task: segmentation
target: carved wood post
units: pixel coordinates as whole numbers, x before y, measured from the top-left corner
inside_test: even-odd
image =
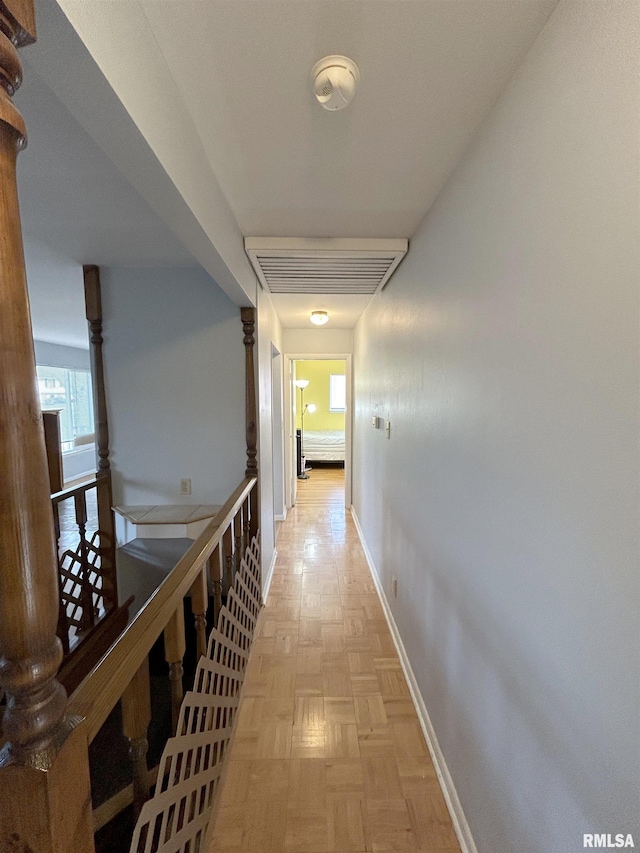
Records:
[[[214,617],[213,624],[217,625],[219,613],[222,606],[222,560],[220,543],[218,544],[209,559],[208,564],[209,577],[212,585],[214,604]]]
[[[149,795],[149,790],[147,764],[147,753],[148,749],[147,732],[151,719],[151,702],[148,657],[144,662],[122,695],[121,701],[123,732],[129,743],[129,754],[133,771],[134,812],[136,820]]]
[[[236,574],[240,568],[240,563],[243,556],[242,549],[242,542],[243,520],[242,516],[244,504],[239,509],[233,519],[234,539],[234,575],[231,579],[232,585]]]
[[[249,477],[258,477],[257,449],[257,418],[254,356],[255,336],[255,308],[241,308],[241,319],[243,323],[245,354],[246,410],[246,428],[247,464],[245,475]],[[252,491],[250,499],[251,512],[250,525],[250,538],[257,534],[260,525],[259,518],[259,498],[258,483]]]
[[[206,612],[208,604],[208,595],[206,565],[202,567],[190,590],[191,606],[194,617],[196,636],[196,645],[198,657],[205,655],[207,650],[206,616]]]
[[[96,444],[98,454],[97,487],[97,504],[102,583],[105,610],[109,610],[118,605],[115,553],[115,525],[113,509],[112,486],[109,452],[109,438],[102,347],[103,343],[102,330],[102,312],[99,268],[94,265],[83,266],[86,316],[90,331],[90,353]]]
[[[233,586],[234,579],[233,574],[233,534],[232,523],[224,530],[222,541],[223,567],[223,593],[226,594]]]
[[[57,635],[61,640],[63,648],[63,654],[66,655],[69,651],[69,623],[66,608],[66,604],[63,597],[64,585],[63,579],[57,565],[57,571],[59,606],[59,613],[58,620]],[[59,548],[60,530],[59,507],[59,503],[52,503],[55,547],[57,552]]]
[[[182,680],[184,672],[183,667],[183,660],[186,648],[183,601],[179,606],[167,624],[164,631],[165,659],[169,666],[169,677],[171,685],[172,711],[172,731],[175,735],[183,696],[183,687]]]
[[[81,561],[79,569],[79,580],[81,584],[81,593],[80,597],[82,611],[80,625],[82,631],[88,630],[94,626],[96,616],[90,579],[90,572],[88,550],[88,545],[86,537],[87,508],[86,503],[86,492],[80,492],[74,496],[75,518],[79,532],[80,540],[78,549]]]
[[[21,69],[16,47],[35,41],[34,9],[31,0],[0,0],[0,365],[0,612],[0,686],[7,698],[2,730],[6,742],[0,753],[0,849],[10,849],[11,845],[38,853],[67,850],[89,853],[93,848],[86,735],[77,720],[65,718],[66,694],[55,678],[62,656],[62,646],[55,633],[59,615],[57,559],[51,510],[49,476],[37,388],[16,183],[16,157],[26,140],[25,124],[10,99],[21,82]]]

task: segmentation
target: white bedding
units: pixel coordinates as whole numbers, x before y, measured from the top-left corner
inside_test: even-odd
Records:
[[[304,455],[308,461],[344,461],[345,457],[345,434],[343,430],[304,430],[303,443]]]

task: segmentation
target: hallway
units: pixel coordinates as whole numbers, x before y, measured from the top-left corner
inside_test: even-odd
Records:
[[[277,563],[268,599],[259,621],[247,671],[237,725],[216,821],[211,834],[211,853],[324,853],[359,853],[392,850],[420,853],[453,853],[460,850],[353,521],[344,507],[344,471],[318,468],[298,486],[298,501],[279,531]]]

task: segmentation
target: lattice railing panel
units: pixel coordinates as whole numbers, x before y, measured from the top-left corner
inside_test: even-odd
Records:
[[[239,672],[244,671],[248,657],[248,645],[242,643],[248,636],[250,646],[250,638],[248,634],[241,633],[243,630],[239,623],[223,607],[218,621],[220,628],[213,629],[210,634],[207,658],[215,663]],[[241,644],[234,642],[237,636]]]
[[[59,560],[60,586],[60,594],[68,625],[79,630],[85,629],[94,623],[96,615],[104,608],[103,585],[101,570],[100,541],[98,531],[95,531],[90,540],[81,541],[74,551],[70,550],[64,551]],[[93,609],[93,615],[86,612],[89,602]]]
[[[222,666],[201,656],[196,672],[194,687],[198,692],[208,693],[222,697],[232,697],[238,695],[244,678],[244,673]]]
[[[251,612],[245,606],[242,600],[235,592],[235,587],[229,594],[227,600],[227,605],[230,615],[241,627],[245,633],[253,637],[255,625],[255,620]]]
[[[217,626],[211,631],[206,655],[199,659],[193,690],[185,695],[179,717],[176,736],[168,741],[162,756],[154,797],[144,804],[134,832],[130,853],[204,853],[204,841],[215,794],[220,783],[223,762],[232,733],[255,624],[261,606],[259,540],[255,536],[247,549],[237,572],[225,606],[219,612]]]

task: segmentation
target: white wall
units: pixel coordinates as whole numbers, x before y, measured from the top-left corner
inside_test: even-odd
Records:
[[[382,294],[373,300],[355,330],[356,383],[354,505],[467,818],[480,853],[572,853],[583,850],[583,833],[632,833],[640,846],[640,794],[638,495],[638,196],[638,4],[625,0],[561,2],[414,238],[407,258]],[[372,413],[391,419],[391,441],[369,424]],[[398,598],[389,594],[391,572],[398,576]]]
[[[272,360],[271,364],[272,380],[272,444],[273,466],[273,493],[275,518],[283,520],[286,514],[284,479],[284,413],[283,409],[284,397],[284,385],[283,376],[284,360],[282,354],[272,344]]]
[[[286,328],[282,330],[282,336],[284,352],[292,354],[311,354],[318,355],[343,354],[353,352],[353,329],[345,329],[315,328],[309,324],[309,328],[296,329]]]
[[[83,270],[82,265],[40,240],[35,240],[25,233],[24,242],[25,262],[30,304],[32,333],[35,340],[87,350],[89,349],[88,330],[85,311]]]
[[[197,269],[111,269],[101,270],[103,310],[105,375],[115,502],[128,504],[183,503],[223,503],[243,479],[246,465],[245,426],[245,359],[240,311],[205,272]],[[180,478],[192,479],[192,495],[180,497]]]
[[[257,326],[257,349],[259,432],[259,464],[261,515],[261,540],[263,571],[263,587],[267,590],[270,583],[275,554],[274,483],[273,434],[281,426],[274,422],[272,407],[272,386],[273,348],[282,352],[281,327],[269,294],[258,287]]]
[[[88,349],[82,349],[75,347],[54,344],[44,341],[34,340],[34,345],[37,364],[42,365],[72,369],[90,371],[90,358]]]

